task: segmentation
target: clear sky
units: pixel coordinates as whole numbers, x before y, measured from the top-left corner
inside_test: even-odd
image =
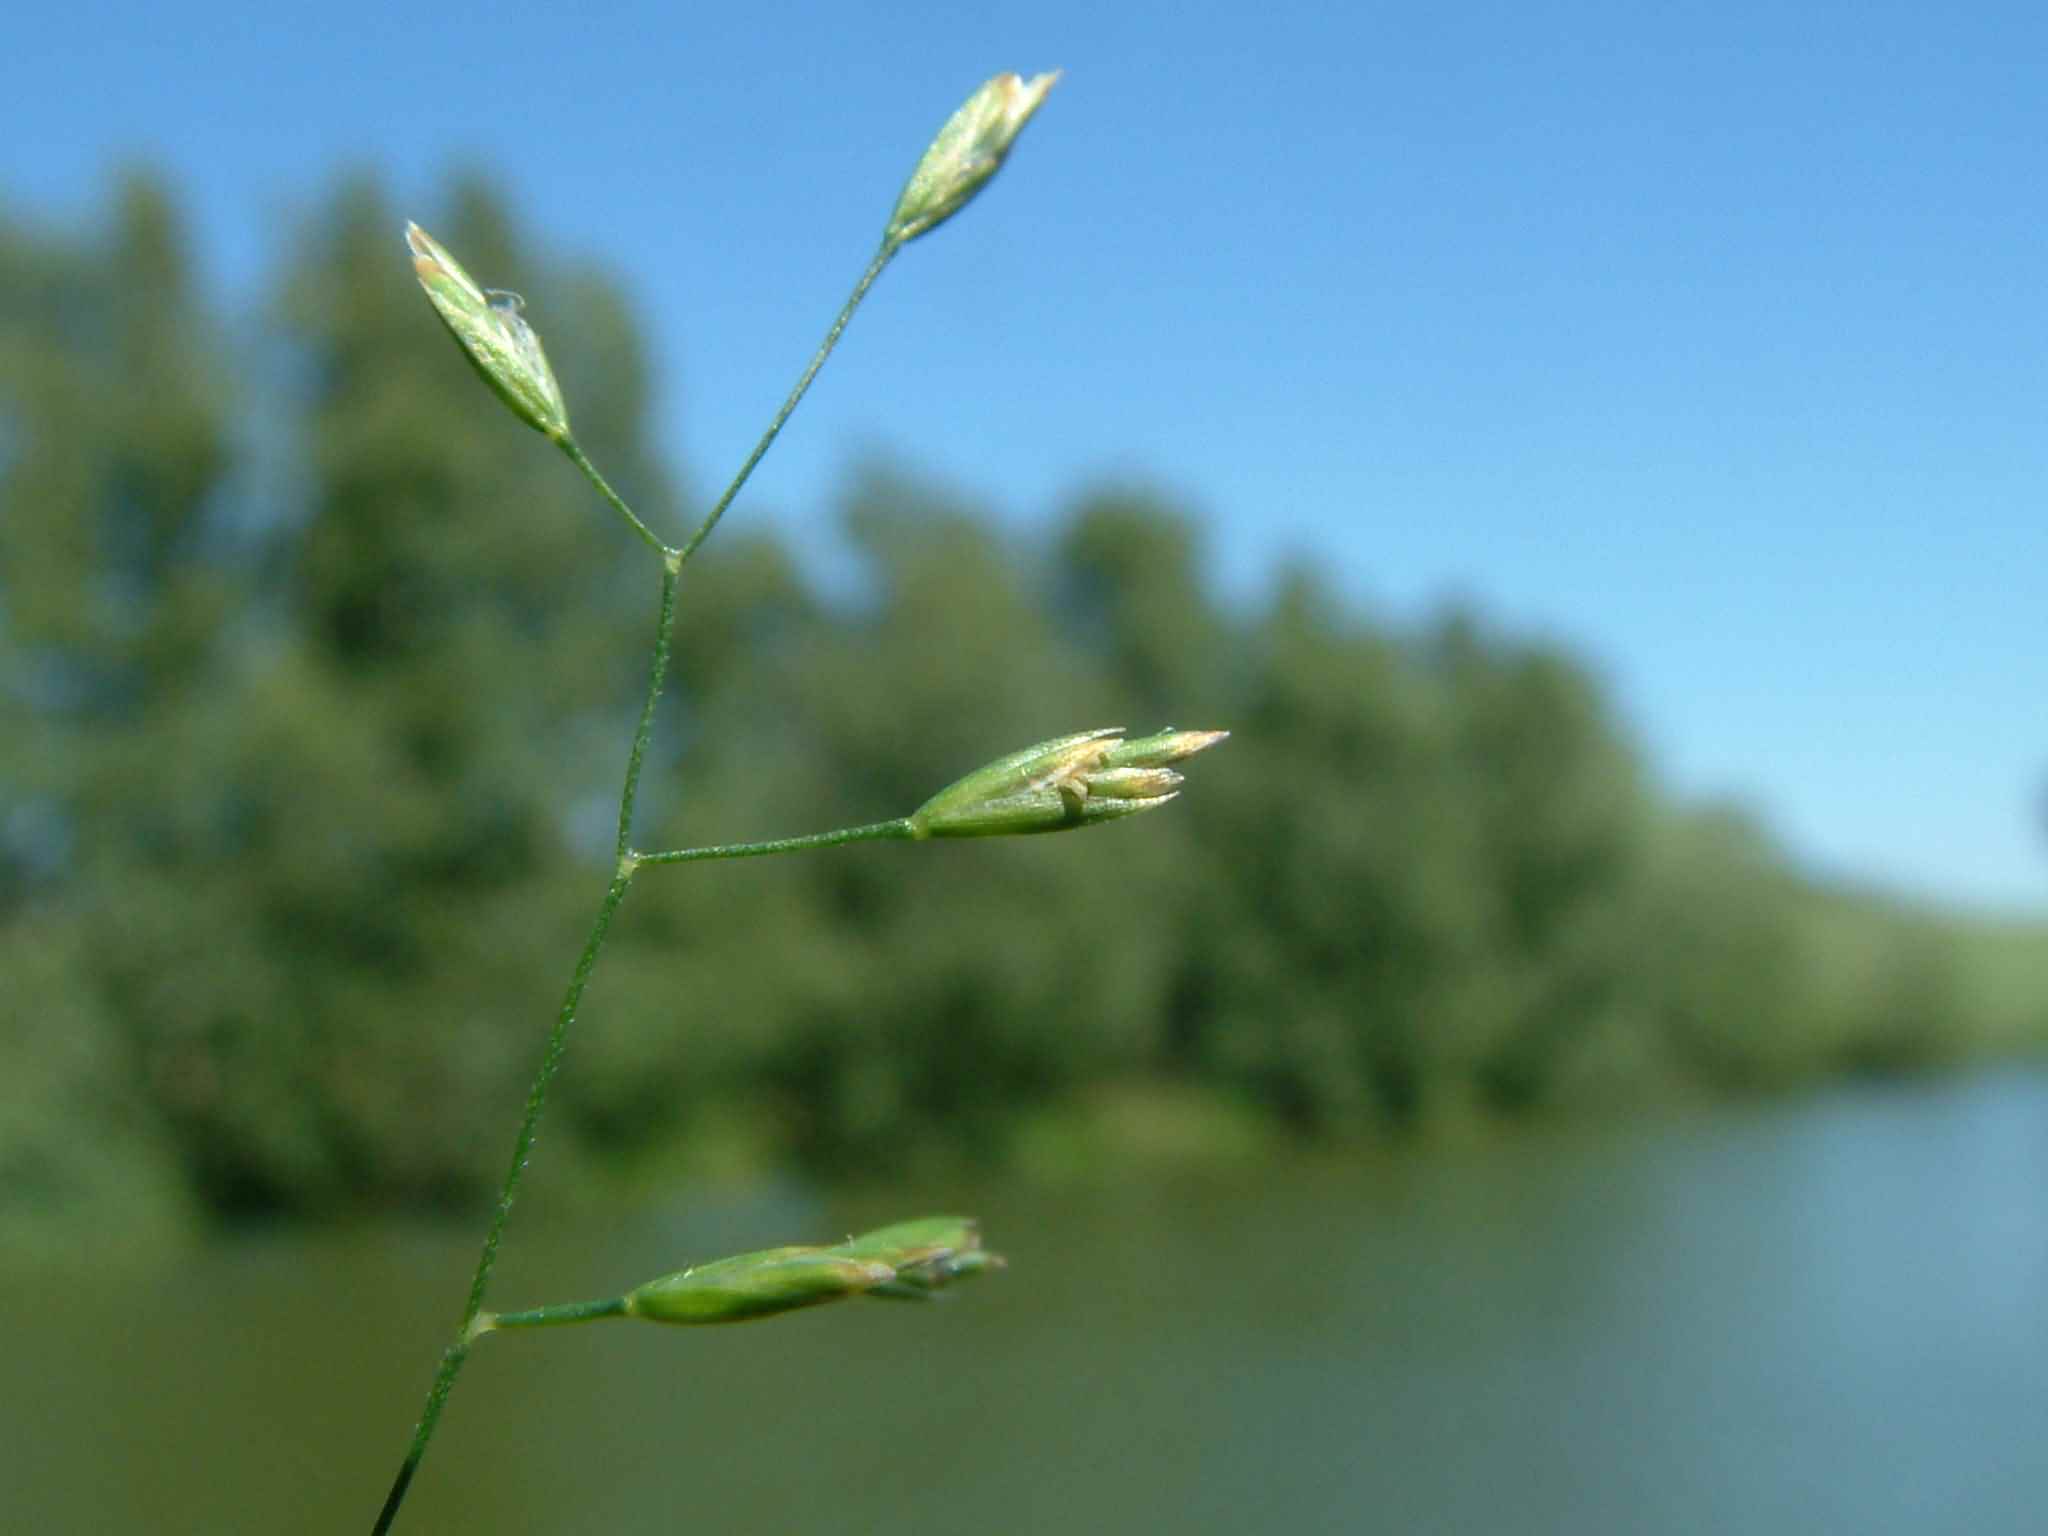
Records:
[[[666,442],[693,484],[724,477],[751,442],[865,260],[908,167],[952,106],[992,72],[1068,71],[995,189],[891,270],[738,513],[821,537],[848,472],[870,453],[899,453],[1026,531],[1087,486],[1137,480],[1186,499],[1205,519],[1218,584],[1253,598],[1283,560],[1310,560],[1350,596],[1399,621],[1461,596],[1513,627],[1563,637],[1602,669],[1660,774],[1683,793],[1744,798],[1814,867],[1993,909],[2048,911],[2048,182],[2048,6],[2024,3],[1318,4],[839,4],[222,4],[82,0],[19,6],[0,27],[0,209],[49,221],[97,217],[109,166],[142,157],[174,176],[217,297],[245,301],[285,254],[284,228],[344,167],[375,166],[430,229],[445,171],[484,168],[558,254],[604,260],[622,276],[652,327]]]

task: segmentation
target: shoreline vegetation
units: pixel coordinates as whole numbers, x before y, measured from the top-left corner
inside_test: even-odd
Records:
[[[1203,812],[1036,846],[931,848],[908,880],[895,847],[649,884],[619,923],[546,1129],[549,1201],[767,1168],[866,1180],[925,1164],[1072,1176],[1126,1159],[1225,1165],[1290,1148],[1454,1136],[1460,1126],[1660,1106],[2035,1055],[2048,1040],[2048,921],[1963,916],[1812,879],[1739,807],[1683,805],[1658,783],[1587,661],[1463,611],[1393,626],[1296,569],[1242,608],[1217,598],[1190,514],[1143,489],[1080,493],[1031,540],[1010,539],[906,467],[869,466],[848,479],[840,551],[813,551],[740,516],[705,552],[675,629],[679,673],[654,729],[643,792],[650,847],[778,836],[894,815],[1001,744],[1083,725],[1227,721],[1238,735],[1203,773]],[[0,222],[0,969],[0,1252],[198,1231],[239,1221],[475,1210],[487,1201],[562,955],[575,953],[591,872],[608,864],[610,747],[636,710],[645,558],[595,522],[586,491],[497,412],[449,410],[473,385],[389,249],[401,217],[372,179],[345,182],[305,217],[270,295],[251,313],[214,313],[190,267],[174,192],[135,172],[84,234]],[[487,184],[455,182],[433,223],[475,268],[549,297],[548,347],[593,458],[655,526],[689,526],[702,508],[646,436],[650,375],[627,300],[600,272],[536,250]],[[806,575],[827,555],[857,568],[856,599],[831,597]]]

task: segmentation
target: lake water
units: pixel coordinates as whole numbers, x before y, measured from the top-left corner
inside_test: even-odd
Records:
[[[798,1192],[649,1212],[601,1230],[514,1223],[495,1301],[504,1307],[604,1293],[715,1252],[829,1235],[924,1209],[975,1208],[1012,1269],[937,1306],[845,1305],[736,1329],[683,1330],[622,1323],[486,1340],[470,1361],[399,1532],[1263,1532],[2028,1533],[2048,1527],[2048,1075],[2010,1073],[1907,1088],[1861,1089],[1654,1127],[1535,1133],[1468,1151],[1283,1167],[1228,1181],[1162,1181],[1082,1192],[989,1186],[815,1199]],[[394,1467],[472,1260],[468,1232],[362,1231],[240,1240],[122,1277],[1,1273],[0,1528],[24,1532],[366,1532]]]

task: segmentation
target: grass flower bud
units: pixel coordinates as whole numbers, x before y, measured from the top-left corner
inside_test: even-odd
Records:
[[[1112,749],[1105,759],[1105,768],[1161,768],[1189,757],[1223,741],[1230,733],[1226,731],[1182,731],[1169,728],[1153,736],[1125,740]]]
[[[831,1251],[890,1264],[894,1279],[874,1288],[869,1294],[894,1299],[927,1299],[955,1280],[1004,1267],[1004,1259],[983,1249],[976,1222],[961,1217],[931,1217],[895,1224],[855,1237]]]
[[[1137,800],[1164,799],[1174,792],[1183,781],[1183,776],[1167,768],[1119,768],[1105,767],[1089,775],[1086,781],[1091,795],[1108,799]]]
[[[1049,832],[1113,819],[1160,807],[1176,796],[1183,777],[1165,766],[1223,740],[1228,732],[1166,732],[1128,742],[1115,727],[1051,740],[999,759],[941,791],[909,817],[915,837],[978,836]]]
[[[958,1280],[971,1278],[984,1272],[1006,1268],[1006,1261],[998,1254],[977,1248],[935,1257],[918,1264],[902,1267],[893,1281],[876,1286],[867,1294],[879,1298],[897,1300],[932,1300],[939,1291]]]
[[[518,295],[481,288],[444,248],[416,224],[407,223],[406,240],[413,257],[416,275],[437,313],[484,381],[520,419],[556,442],[568,439],[569,427],[565,402],[538,337],[524,318]]]
[[[888,1264],[894,1268],[921,1263],[934,1257],[979,1248],[980,1240],[977,1224],[970,1218],[942,1216],[903,1221],[859,1235],[829,1250],[834,1253]]]
[[[878,1260],[810,1246],[791,1246],[744,1254],[698,1266],[648,1282],[626,1295],[627,1315],[673,1324],[706,1324],[745,1321],[857,1295],[897,1279],[895,1267]]]
[[[1025,81],[1012,72],[999,75],[988,81],[951,116],[922,157],[897,202],[885,232],[884,244],[893,248],[932,229],[963,207],[1000,169],[1014,141],[1060,76],[1057,71]]]

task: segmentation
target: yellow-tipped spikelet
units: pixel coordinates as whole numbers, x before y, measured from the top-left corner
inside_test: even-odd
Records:
[[[569,437],[569,423],[564,399],[537,335],[524,318],[522,301],[515,294],[483,289],[444,248],[416,224],[407,223],[406,238],[419,282],[446,327],[483,380],[521,420],[558,443]]]
[[[1183,777],[1169,766],[1224,740],[1229,732],[1167,730],[1149,737],[1126,739],[1116,727],[1052,739],[998,759],[942,790],[908,818],[916,837],[989,836],[1057,831],[1119,818],[1162,806],[1177,796]]]
[[[965,206],[999,170],[1017,137],[1059,78],[1057,70],[1026,81],[1014,73],[1001,74],[988,81],[951,116],[922,157],[899,198],[885,230],[884,244],[893,248],[931,230]]]
[[[665,1323],[693,1325],[745,1321],[864,1294],[924,1299],[956,1280],[1003,1267],[1003,1259],[983,1249],[976,1223],[969,1218],[944,1216],[905,1221],[862,1234],[835,1246],[796,1245],[761,1250],[703,1264],[648,1282],[625,1295],[623,1308],[609,1303],[609,1313]]]

